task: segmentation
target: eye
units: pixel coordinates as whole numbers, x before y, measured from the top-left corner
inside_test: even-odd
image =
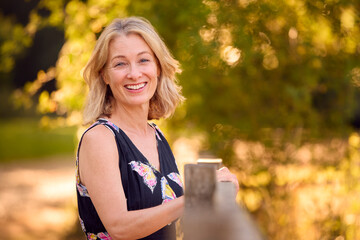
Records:
[[[114,67],[121,67],[126,65],[126,63],[124,62],[118,62],[116,63],[115,63]]]
[[[146,58],[142,58],[141,60],[140,58],[140,63],[145,63],[150,61],[150,60]]]

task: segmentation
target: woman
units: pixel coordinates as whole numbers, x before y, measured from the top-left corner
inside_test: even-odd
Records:
[[[131,17],[124,19],[115,19],[100,35],[92,55],[84,70],[84,78],[89,87],[89,94],[84,113],[85,123],[94,123],[85,132],[80,140],[77,157],[77,190],[79,215],[83,230],[89,239],[176,239],[174,221],[182,215],[184,206],[183,188],[177,167],[169,145],[160,130],[153,124],[148,123],[149,120],[170,116],[183,98],[175,81],[175,75],[179,70],[178,62],[174,59],[161,39],[149,22],[141,18]],[[223,181],[231,180],[237,183],[236,178],[226,168],[218,172],[218,180]]]

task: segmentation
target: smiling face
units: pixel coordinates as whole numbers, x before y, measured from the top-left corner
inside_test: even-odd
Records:
[[[110,42],[109,47],[108,59],[102,74],[105,83],[110,85],[115,101],[115,107],[119,104],[123,106],[139,106],[144,105],[148,106],[150,100],[154,94],[157,86],[157,78],[160,73],[154,54],[143,38],[136,34],[130,34],[126,35],[120,35],[116,37]]]

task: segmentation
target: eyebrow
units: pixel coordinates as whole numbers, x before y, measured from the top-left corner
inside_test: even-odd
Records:
[[[141,52],[140,52],[136,55],[139,56],[143,54],[148,54],[152,56],[154,55],[147,51],[143,51]],[[126,56],[122,55],[118,55],[114,56],[111,60],[111,61],[117,58],[126,58]]]

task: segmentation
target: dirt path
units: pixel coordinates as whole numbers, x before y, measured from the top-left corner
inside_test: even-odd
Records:
[[[73,156],[65,156],[30,161],[19,161],[15,164],[0,164],[0,239],[3,240],[72,240],[85,239],[84,235],[81,231],[78,221],[75,186],[75,161]],[[183,164],[189,162],[195,162],[197,144],[185,139],[181,139],[174,144],[173,150],[177,160],[180,172],[183,172]]]
[[[6,164],[0,165],[0,239],[7,240],[23,240],[42,239],[46,240],[78,239],[84,239],[77,221],[76,198],[75,192],[74,161],[72,156],[67,156],[63,157],[54,157],[44,160],[38,161],[34,161],[18,164]]]

